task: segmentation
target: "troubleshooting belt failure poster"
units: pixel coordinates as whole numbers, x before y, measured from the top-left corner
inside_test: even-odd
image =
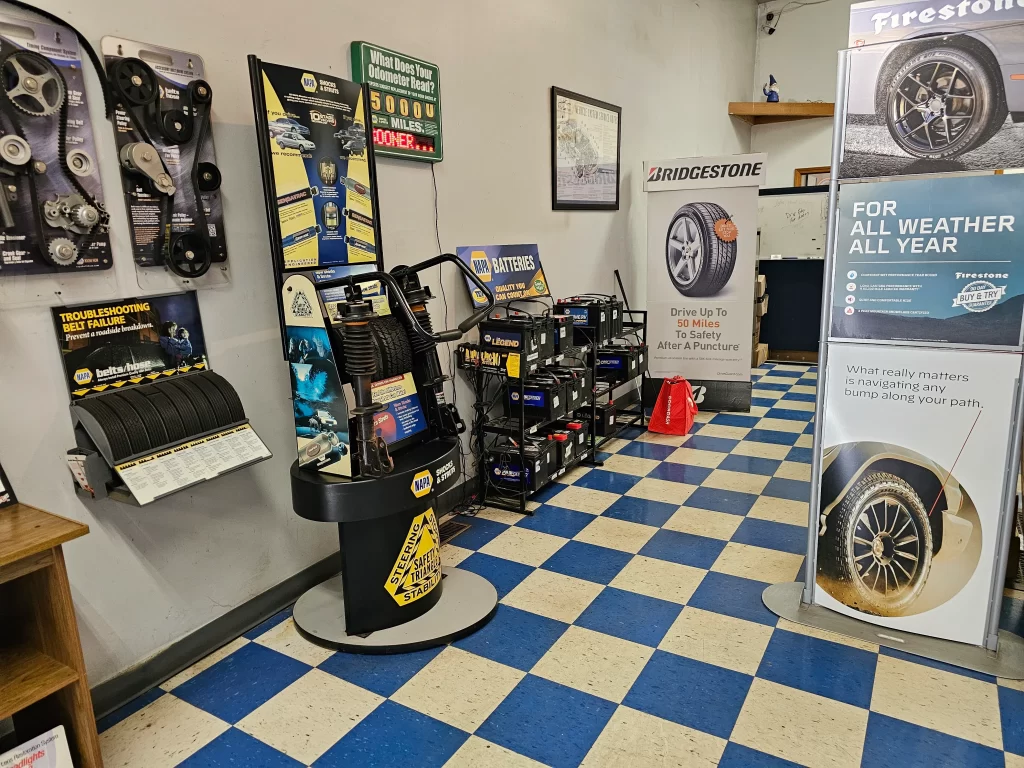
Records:
[[[287,270],[376,263],[376,241],[363,100],[360,85],[336,77],[263,62],[261,66],[263,100],[266,113],[284,266]]]
[[[1024,251],[1024,221],[1018,215],[1024,190],[1024,176],[1000,175],[845,185],[841,191],[836,262],[834,273],[831,338],[841,340],[872,340],[897,343],[929,343],[963,347],[1021,349],[1024,309],[1024,274],[1018,262]]]

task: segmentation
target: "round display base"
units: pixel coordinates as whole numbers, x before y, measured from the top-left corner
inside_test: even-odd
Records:
[[[474,573],[454,568],[443,570],[443,590],[441,598],[433,608],[423,615],[397,626],[363,635],[347,635],[346,630],[342,579],[339,574],[306,592],[294,605],[293,619],[301,634],[314,643],[347,652],[372,654],[410,652],[445,644],[475,632],[489,621],[496,611],[498,598],[495,588],[484,578]]]

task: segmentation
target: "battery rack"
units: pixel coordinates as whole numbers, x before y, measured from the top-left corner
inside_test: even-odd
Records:
[[[615,391],[647,374],[647,311],[624,309],[618,300],[609,296],[584,296],[579,304],[607,302],[607,306],[586,315],[570,300],[560,300],[541,315],[536,340],[524,332],[520,346],[505,352],[493,348],[500,335],[485,321],[480,328],[480,344],[461,344],[457,350],[457,365],[471,376],[476,396],[472,451],[476,457],[480,503],[530,515],[529,498],[578,465],[603,466],[597,458],[600,448],[630,426],[646,423],[639,390],[635,407],[617,411],[612,397]],[[515,301],[495,308],[508,313]],[[550,333],[555,343],[548,345],[542,333]],[[527,328],[529,315],[519,315]],[[557,383],[546,384],[548,376]],[[484,341],[491,332],[490,345]]]

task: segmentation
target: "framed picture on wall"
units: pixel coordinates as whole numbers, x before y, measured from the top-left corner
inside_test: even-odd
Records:
[[[11,506],[17,503],[17,499],[11,486],[5,474],[2,466],[0,466],[0,508]]]
[[[621,107],[558,88],[551,87],[551,136],[552,210],[619,210],[621,123]]]

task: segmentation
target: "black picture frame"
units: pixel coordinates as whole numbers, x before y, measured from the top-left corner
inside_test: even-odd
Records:
[[[551,188],[552,210],[567,211],[595,210],[600,211],[616,211],[620,208],[621,164],[621,107],[567,90],[552,86],[550,95],[551,145]],[[560,195],[558,172],[558,148],[557,135],[558,131],[557,106],[560,96],[603,111],[612,112],[617,116],[615,144],[615,191],[614,200],[573,200]]]
[[[18,504],[18,500],[12,487],[3,469],[2,465],[0,465],[0,509]]]

